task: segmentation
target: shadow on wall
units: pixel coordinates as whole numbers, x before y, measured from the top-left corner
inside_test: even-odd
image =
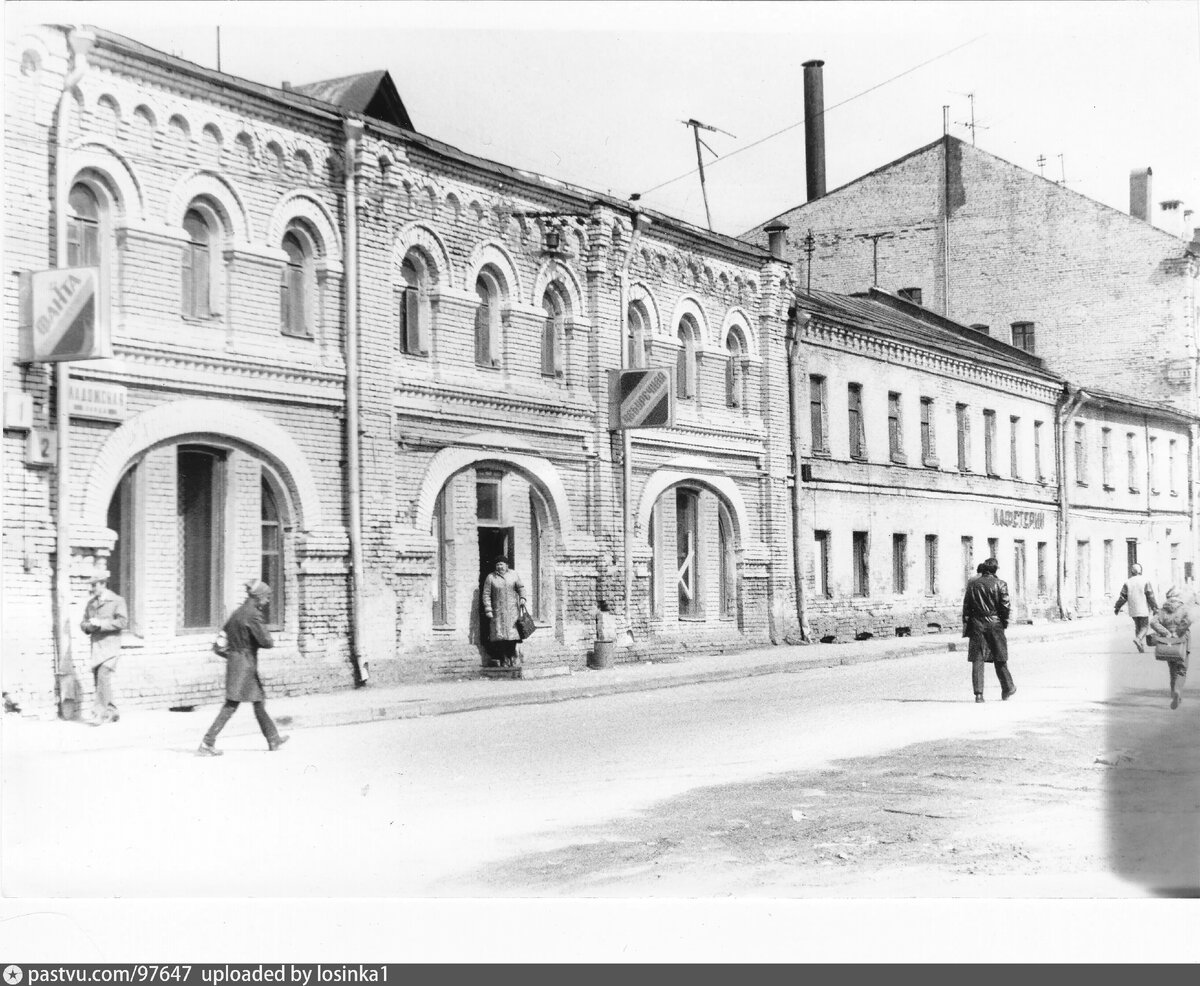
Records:
[[[1124,632],[1115,647],[1122,651],[1110,675],[1109,700],[1106,704],[1106,749],[1098,758],[1097,769],[1104,769],[1107,845],[1112,872],[1160,897],[1200,897],[1200,691],[1194,666],[1179,709],[1171,710],[1167,662],[1155,660],[1152,647],[1144,654],[1137,653],[1131,639]]]

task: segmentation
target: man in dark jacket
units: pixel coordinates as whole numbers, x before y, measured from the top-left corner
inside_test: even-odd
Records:
[[[281,736],[265,709],[265,695],[258,675],[257,656],[259,648],[273,648],[273,638],[263,622],[263,612],[271,597],[271,588],[261,580],[247,583],[247,599],[226,622],[223,628],[228,642],[226,661],[226,701],[205,736],[196,754],[202,756],[219,756],[223,753],[215,748],[216,738],[243,700],[252,702],[256,719],[271,751],[277,750],[289,737]]]
[[[1002,689],[1001,698],[1006,701],[1017,691],[1007,667],[1008,655],[1005,631],[1007,627],[1010,613],[1010,604],[1007,584],[996,577],[998,562],[990,557],[979,566],[980,575],[968,581],[963,604],[963,637],[969,637],[968,658],[972,664],[972,680],[976,703],[984,702],[984,663],[993,663]]]

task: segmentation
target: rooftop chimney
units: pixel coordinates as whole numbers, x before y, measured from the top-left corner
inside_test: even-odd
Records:
[[[807,200],[812,201],[824,196],[826,192],[825,168],[824,120],[822,60],[811,60],[803,63],[804,73],[805,134],[807,192]]]
[[[782,224],[773,224],[764,228],[768,238],[768,249],[772,258],[781,260],[785,259],[784,253],[785,249],[785,236],[789,227]]]
[[[283,81],[281,84],[281,89],[288,91],[292,91],[293,87],[291,81]]]
[[[1130,215],[1147,222],[1151,222],[1151,196],[1152,168],[1148,167],[1144,169],[1135,169],[1130,172]]]

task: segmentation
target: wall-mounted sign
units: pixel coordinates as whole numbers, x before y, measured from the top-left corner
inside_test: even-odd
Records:
[[[31,395],[19,392],[12,391],[4,393],[4,428],[9,429],[28,431],[33,425],[33,399]]]
[[[54,463],[57,452],[57,437],[55,431],[48,429],[34,428],[27,434],[25,461],[27,465],[36,466],[49,466]]]
[[[993,513],[993,522],[995,526],[1031,529],[1043,529],[1045,525],[1045,514],[1040,511],[1008,510],[996,508]]]
[[[610,430],[618,430],[655,427],[672,427],[674,423],[674,397],[671,371],[660,368],[646,369],[609,369],[610,401]]]
[[[127,416],[127,409],[126,405],[127,391],[124,386],[71,380],[68,392],[68,409],[71,417],[107,421],[123,421]]]
[[[53,362],[105,358],[112,356],[107,311],[99,302],[99,267],[75,267],[23,273],[19,275],[19,362]]]

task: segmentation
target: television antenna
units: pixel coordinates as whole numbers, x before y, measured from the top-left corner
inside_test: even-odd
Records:
[[[712,230],[711,214],[707,197],[704,167],[701,150],[702,146],[716,157],[721,156],[699,137],[699,129],[721,133],[736,139],[732,134],[717,127],[705,124],[693,118],[679,121],[685,125],[692,128],[694,134],[700,181],[706,215],[708,230]]]

